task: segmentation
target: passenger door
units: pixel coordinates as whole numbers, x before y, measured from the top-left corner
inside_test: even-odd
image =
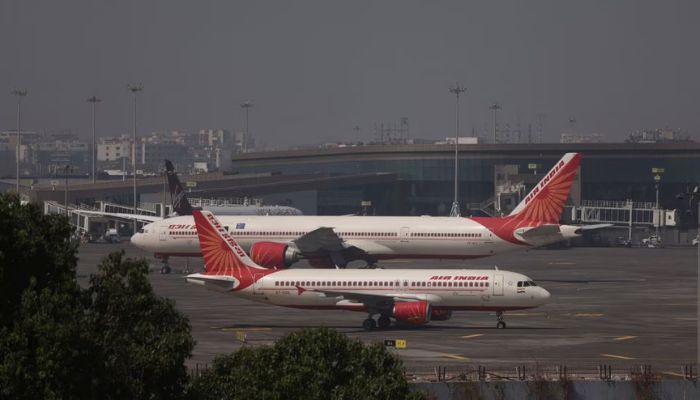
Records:
[[[410,232],[410,228],[408,227],[401,227],[399,237],[400,235],[400,241],[404,243],[408,243],[409,242]]]
[[[496,296],[503,296],[504,294],[504,275],[502,274],[495,274],[493,284],[493,295]]]

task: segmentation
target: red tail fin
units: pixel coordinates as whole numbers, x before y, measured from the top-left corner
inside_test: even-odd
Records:
[[[194,209],[193,214],[202,252],[207,268],[206,275],[223,275],[232,276],[239,280],[243,285],[247,282],[253,283],[255,273],[264,273],[268,271],[253,262],[228,233],[218,220],[214,216],[210,211],[202,211]]]
[[[518,220],[531,221],[535,223],[546,224],[557,224],[560,220],[563,209],[579,166],[581,157],[580,153],[566,153],[555,165],[512,212],[509,216]]]

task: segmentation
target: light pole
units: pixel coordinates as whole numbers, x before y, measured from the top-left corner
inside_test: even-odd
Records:
[[[496,102],[488,108],[492,110],[493,110],[493,143],[496,144],[497,142],[497,111],[501,109],[502,108],[500,104]]]
[[[96,181],[96,134],[95,136],[96,128],[95,130],[96,124],[96,104],[102,100],[96,97],[97,96],[92,96],[85,101],[92,103],[92,183],[94,184]]]
[[[662,214],[659,209],[659,186],[661,178],[661,174],[665,172],[665,168],[652,167],[652,174],[654,174],[653,178],[655,183],[655,190],[656,194],[655,199],[655,214],[656,216],[655,231],[656,241],[658,245],[660,243],[659,228],[661,222],[661,218]]]
[[[133,143],[132,148],[132,160],[133,182],[133,212],[135,216],[137,213],[137,202],[136,179],[136,148],[137,144],[136,139],[136,116],[137,94],[143,90],[143,85],[139,84],[135,85],[128,85],[128,90],[132,92],[133,96],[133,132],[132,139]],[[134,217],[133,232],[136,233],[137,229],[137,222],[136,217]]]
[[[697,204],[697,230],[696,237],[698,243],[696,244],[697,250],[697,294],[696,292],[697,300],[697,338],[696,336],[697,344],[697,351],[696,366],[697,370],[700,370],[700,185],[696,185],[690,190],[685,193],[682,193],[677,196],[678,199],[682,199],[687,196],[689,201],[689,206],[692,206],[693,199]]]
[[[466,92],[467,89],[461,86],[457,83],[456,85],[449,88],[449,92],[455,94],[456,98],[455,112],[456,118],[455,134],[454,163],[454,197],[450,213],[450,216],[456,217],[460,217],[460,209],[458,199],[458,155],[459,133],[459,102],[460,94]]]
[[[68,173],[72,171],[72,168],[70,164],[66,164],[64,168],[64,200],[65,214],[67,218],[69,218],[68,207]]]
[[[246,119],[245,131],[243,141],[243,153],[247,152],[248,148],[247,149],[248,144],[249,132],[249,109],[253,107],[253,103],[249,100],[248,100],[241,104],[240,105],[241,108],[245,109],[245,121]]]
[[[21,130],[21,103],[22,97],[27,95],[27,89],[16,89],[11,92],[17,99],[17,134],[16,167],[16,191],[19,196],[20,193],[20,164]]]

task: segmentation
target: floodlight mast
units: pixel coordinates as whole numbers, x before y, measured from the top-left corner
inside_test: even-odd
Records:
[[[454,167],[454,197],[450,213],[450,216],[456,217],[460,217],[460,209],[458,199],[458,156],[459,134],[459,110],[460,112],[459,104],[460,94],[466,92],[467,89],[463,87],[458,83],[456,85],[449,88],[449,92],[455,94],[456,98],[455,109],[455,117],[456,121],[455,130]]]
[[[27,95],[27,89],[15,89],[10,93],[17,97],[17,128],[16,137],[17,141],[16,148],[16,191],[19,196],[20,193],[20,169],[21,135],[21,99]]]
[[[135,85],[128,85],[128,89],[133,95],[133,120],[132,143],[132,161],[133,183],[133,212],[134,214],[133,231],[135,234],[137,231],[137,219],[136,221],[137,208],[136,171],[136,148],[137,144],[136,139],[136,128],[137,94],[143,90],[143,84],[137,84]]]
[[[96,104],[103,101],[94,95],[86,100],[87,102],[92,103],[92,184],[96,183],[96,122]]]

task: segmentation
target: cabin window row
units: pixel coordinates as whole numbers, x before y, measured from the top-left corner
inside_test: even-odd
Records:
[[[301,281],[275,281],[274,285],[278,287],[283,286],[322,287],[397,287],[401,286],[400,282],[388,281]],[[489,282],[438,282],[416,281],[410,281],[410,287],[489,287]],[[409,286],[409,282],[404,281],[403,286]]]
[[[419,287],[425,287],[429,286],[436,287],[488,287],[490,283],[486,282],[464,282],[460,281],[456,282],[426,282],[423,281],[419,282],[411,282],[411,286]]]
[[[477,238],[482,237],[482,233],[459,233],[437,232],[415,232],[410,235],[413,237],[441,237],[464,238]]]
[[[175,236],[193,236],[197,235],[197,232],[195,231],[170,231],[170,235]]]

